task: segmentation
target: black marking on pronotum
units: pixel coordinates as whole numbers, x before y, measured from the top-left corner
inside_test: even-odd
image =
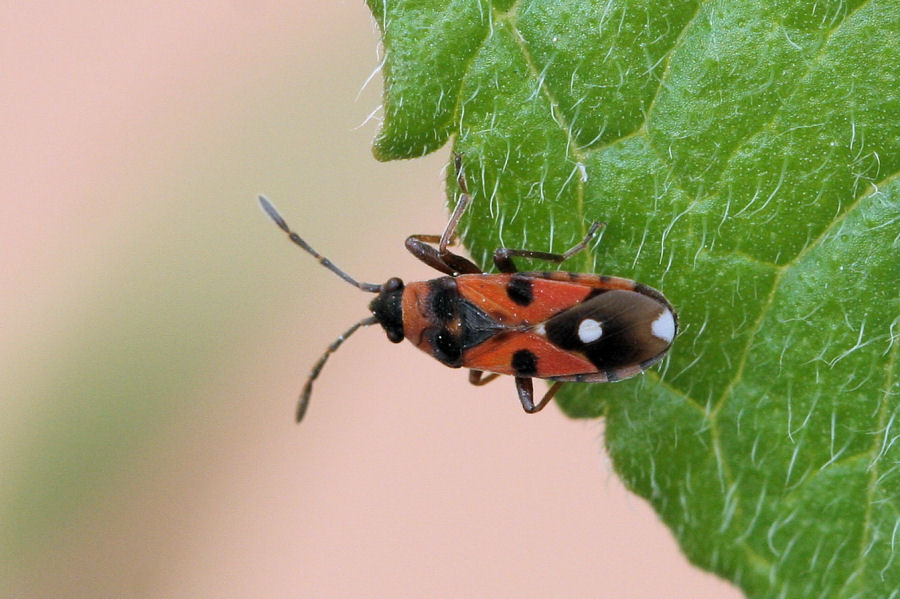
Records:
[[[529,376],[534,375],[537,371],[537,358],[534,353],[526,349],[521,349],[513,353],[511,365],[518,375],[523,376]]]
[[[443,277],[430,282],[430,305],[432,314],[439,322],[449,322],[456,316],[456,304],[459,300],[459,295],[456,282],[451,277]]]
[[[448,330],[444,328],[435,332],[431,337],[431,344],[436,358],[443,363],[452,367],[460,367],[462,364],[462,347],[459,339]]]
[[[522,306],[527,306],[531,304],[533,300],[533,284],[531,279],[519,275],[513,274],[507,287],[507,295],[515,304]]]

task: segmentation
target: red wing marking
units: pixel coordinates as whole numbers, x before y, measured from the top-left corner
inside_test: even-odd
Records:
[[[594,373],[598,370],[592,363],[582,356],[562,350],[540,335],[528,332],[511,332],[506,334],[502,333],[466,351],[463,357],[465,367],[497,373],[514,375],[518,374],[512,369],[513,354],[520,350],[527,350],[533,353],[537,359],[537,371],[529,376],[543,378],[590,373]]]
[[[596,289],[605,289],[609,290],[616,289],[631,291],[638,285],[632,280],[614,276],[567,272],[563,271],[541,271],[539,272],[528,272],[520,274],[533,278],[574,283]]]
[[[517,273],[517,277],[529,279],[533,295],[528,305],[520,305],[511,300],[508,292],[510,281],[513,275],[506,274],[484,275],[460,275],[456,279],[461,295],[500,323],[510,327],[525,324],[537,324],[562,311],[582,301],[590,294],[592,287],[567,281],[552,280],[531,276],[537,273]]]

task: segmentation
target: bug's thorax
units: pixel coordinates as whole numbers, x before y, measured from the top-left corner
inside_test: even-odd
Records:
[[[411,283],[404,289],[403,302],[404,333],[413,345],[451,367],[463,366],[463,351],[478,345],[504,328],[503,324],[486,311],[461,295],[458,282],[461,277],[448,276],[428,281]],[[466,278],[486,275],[462,275]]]

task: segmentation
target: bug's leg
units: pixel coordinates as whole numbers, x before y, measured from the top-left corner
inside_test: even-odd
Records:
[[[407,238],[405,246],[413,255],[433,268],[450,275],[463,274],[481,274],[482,270],[465,257],[451,252],[446,248],[454,243],[457,237],[456,231],[459,221],[469,202],[470,198],[462,167],[462,155],[455,154],[455,165],[457,173],[457,181],[461,191],[459,200],[442,235],[413,235]],[[429,244],[438,243],[437,249]]]
[[[521,249],[499,248],[494,252],[493,260],[498,270],[504,273],[513,273],[518,271],[512,260],[513,257],[517,257],[550,261],[556,263],[560,263],[577,253],[584,250],[595,235],[597,231],[602,225],[598,222],[594,222],[583,240],[562,254],[558,254],[528,250]]]
[[[532,378],[515,377],[517,391],[524,410],[530,414],[538,412],[543,409],[556,393],[563,383],[561,382],[555,382],[536,406],[533,401],[533,389]]]
[[[462,156],[459,154],[454,154],[454,160],[457,176],[457,182],[460,189],[460,197],[443,234],[441,236],[439,243],[438,251],[443,255],[446,251],[447,245],[451,244],[456,235],[456,229],[463,213],[468,205],[470,198],[465,177],[462,166]]]
[[[469,380],[470,384],[477,386],[481,386],[486,384],[496,379],[499,375],[495,373],[489,374],[482,379],[483,371],[472,369],[469,373]]]
[[[482,274],[481,269],[464,257],[453,253],[445,249],[443,256],[439,250],[428,244],[439,242],[441,238],[436,235],[412,235],[406,239],[405,246],[410,253],[429,266],[451,276],[457,274]]]

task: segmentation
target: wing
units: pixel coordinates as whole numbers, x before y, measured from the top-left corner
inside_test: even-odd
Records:
[[[463,362],[471,368],[506,374],[563,380],[597,381],[618,380],[635,375],[659,360],[669,348],[676,333],[677,323],[675,313],[666,301],[634,289],[635,284],[624,279],[614,279],[630,283],[633,289],[588,287],[582,301],[558,310],[543,322],[532,323],[528,330],[518,332],[510,331],[500,333],[464,353]],[[551,306],[543,306],[544,313],[553,311]]]
[[[645,289],[662,298],[658,292],[627,279],[605,276],[563,272],[526,272],[509,274],[461,275],[455,278],[460,294],[496,321],[506,326],[535,325],[582,302],[592,295],[609,290],[628,290]]]

